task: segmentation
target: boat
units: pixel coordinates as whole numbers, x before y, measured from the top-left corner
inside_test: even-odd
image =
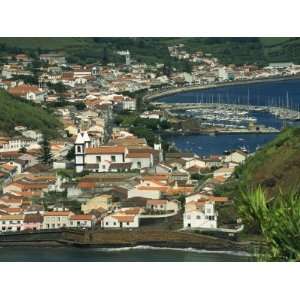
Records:
[[[241,146],[239,149],[244,152],[247,153],[248,153],[248,151],[246,147],[247,146]]]

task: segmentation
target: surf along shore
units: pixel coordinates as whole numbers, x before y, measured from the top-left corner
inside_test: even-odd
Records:
[[[157,229],[113,230],[73,230],[65,229],[61,230],[57,230],[34,232],[25,232],[0,234],[0,247],[11,246],[57,247],[68,246],[73,247],[92,248],[114,248],[127,247],[144,246],[185,249],[190,248],[201,250],[214,251],[221,251],[242,252],[253,253],[258,244],[253,242],[238,242],[226,239],[214,237],[197,233]]]

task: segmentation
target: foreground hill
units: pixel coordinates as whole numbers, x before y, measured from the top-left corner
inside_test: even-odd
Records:
[[[276,138],[261,149],[253,156],[247,159],[246,163],[238,168],[235,173],[236,177],[226,187],[233,196],[238,192],[239,188],[245,189],[248,187],[254,187],[261,185],[266,190],[269,195],[274,195],[280,191],[286,192],[294,188],[300,190],[300,128],[287,128],[280,133]]]
[[[25,126],[30,129],[40,130],[45,134],[51,137],[58,137],[58,131],[61,127],[61,125],[57,118],[46,110],[39,106],[25,100],[19,99],[14,97],[3,90],[0,90],[0,134],[13,134],[15,126],[22,125],[20,126]]]
[[[254,37],[240,38],[222,38],[218,37],[210,38],[182,38],[178,37],[158,38],[108,38],[94,38],[90,37],[80,38],[71,37],[63,38],[58,37],[44,38],[2,38],[0,40],[0,53],[15,52],[24,51],[37,54],[41,51],[58,50],[63,50],[71,62],[91,63],[104,58],[109,62],[114,62],[123,61],[125,59],[116,54],[116,50],[124,50],[128,49],[136,60],[148,63],[167,62],[170,60],[167,47],[173,45],[180,43],[184,43],[188,51],[196,51],[200,49],[217,57],[222,62],[226,64],[241,64],[254,63],[264,65],[270,62],[287,61],[292,61],[295,63],[300,63],[300,38],[284,37],[270,37],[258,38]]]

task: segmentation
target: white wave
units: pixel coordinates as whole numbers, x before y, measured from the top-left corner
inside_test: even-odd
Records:
[[[202,254],[208,253],[206,254],[221,254],[239,256],[249,256],[247,257],[254,256],[249,253],[244,251],[227,251],[209,250],[192,248],[190,247],[186,248],[182,248],[162,247],[157,247],[144,245],[140,245],[138,246],[127,247],[109,248],[97,248],[93,249],[96,251],[103,252],[119,252],[123,251],[140,250],[169,250],[173,251],[190,252]]]

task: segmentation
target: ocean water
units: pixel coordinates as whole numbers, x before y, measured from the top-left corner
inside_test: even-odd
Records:
[[[254,261],[253,257],[244,252],[218,251],[213,251],[199,250],[191,248],[181,249],[161,248],[146,246],[129,247],[119,248],[85,248],[63,247],[28,247],[19,246],[15,247],[6,247],[0,248],[0,262],[241,262]]]

